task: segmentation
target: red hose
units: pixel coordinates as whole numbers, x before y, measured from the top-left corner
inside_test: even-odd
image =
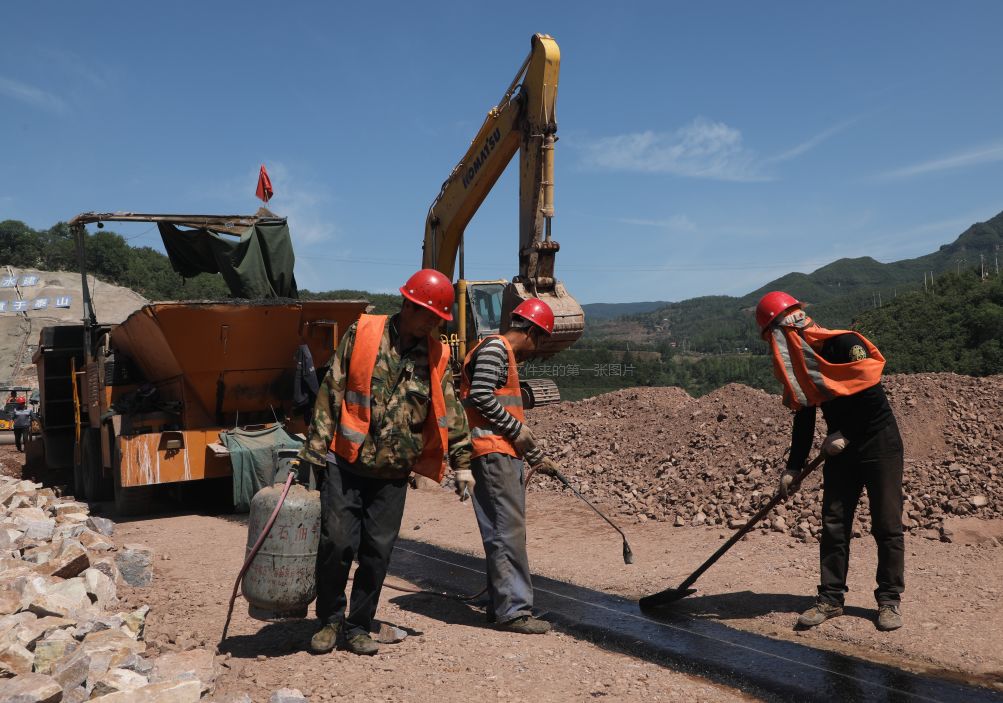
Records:
[[[235,582],[229,602],[228,611],[221,639],[220,646],[225,641],[235,602],[241,582],[253,560],[270,531],[278,515],[296,474],[294,470],[290,469],[280,497],[262,532],[248,554]]]

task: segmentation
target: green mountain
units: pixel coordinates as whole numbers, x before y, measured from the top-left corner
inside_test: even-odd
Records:
[[[947,273],[925,291],[921,290],[901,295],[890,304],[861,313],[854,327],[878,345],[887,360],[886,373],[934,372],[945,371],[977,376],[996,374],[1003,371],[1003,279],[996,275],[994,266],[992,274],[984,278],[971,272]]]
[[[972,225],[952,243],[942,246],[938,251],[919,257],[884,264],[868,257],[837,260],[809,274],[789,273],[744,296],[709,296],[670,303],[653,311],[626,316],[621,320],[637,341],[636,328],[640,324],[651,343],[668,340],[695,352],[718,353],[747,349],[762,351],[766,348],[759,338],[753,316],[754,306],[762,295],[771,290],[783,290],[805,302],[810,314],[822,325],[833,328],[848,327],[863,313],[881,306],[907,292],[924,290],[924,280],[935,280],[948,273],[979,269],[981,254],[987,267],[994,266],[998,247],[1003,243],[1003,212],[988,221]],[[616,322],[602,325],[602,337],[617,337]]]
[[[85,247],[88,272],[105,281],[134,290],[149,300],[220,300],[232,297],[220,275],[205,273],[186,279],[174,271],[166,255],[148,246],[132,247],[122,236],[106,228],[88,233]],[[0,264],[54,271],[78,271],[73,235],[66,223],[60,223],[47,230],[34,230],[21,221],[0,220]],[[317,292],[301,289],[299,295],[301,299],[364,299],[370,301],[379,315],[394,312],[400,308],[400,294],[384,294],[353,290],[336,290]]]
[[[594,303],[582,305],[587,321],[593,321],[615,319],[623,316],[644,313],[656,310],[670,304],[670,301],[648,301],[644,302],[618,303]]]

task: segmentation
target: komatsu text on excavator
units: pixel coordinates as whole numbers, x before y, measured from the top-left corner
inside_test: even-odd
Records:
[[[548,357],[571,346],[584,331],[584,314],[580,305],[554,276],[555,256],[561,246],[551,236],[554,207],[554,147],[557,140],[556,104],[560,58],[557,42],[549,35],[537,34],[531,38],[531,51],[498,104],[489,113],[466,153],[443,184],[427,215],[423,251],[423,268],[435,268],[452,279],[458,258],[457,313],[448,334],[454,348],[454,358],[463,359],[468,348],[485,336],[505,331],[510,311],[525,298],[536,297],[545,300],[555,312],[555,332],[548,337],[541,356]],[[467,281],[464,276],[463,245],[465,228],[516,153],[520,153],[518,274],[511,280]],[[524,399],[529,406],[559,401],[556,385],[547,379],[531,379],[523,383]]]

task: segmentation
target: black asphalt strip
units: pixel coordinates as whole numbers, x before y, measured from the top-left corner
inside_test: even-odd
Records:
[[[634,601],[534,574],[535,608],[546,613],[545,618],[564,631],[604,647],[730,686],[771,701],[927,702],[1003,703],[1003,693],[907,671],[824,650],[741,631],[710,620],[670,614],[663,618],[642,613]],[[391,573],[430,590],[472,594],[485,587],[484,560],[423,543],[399,539],[391,563]]]

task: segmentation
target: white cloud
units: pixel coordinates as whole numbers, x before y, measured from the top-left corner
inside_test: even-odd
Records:
[[[742,145],[742,132],[725,124],[698,117],[689,124],[670,132],[648,131],[600,138],[586,147],[584,160],[587,165],[599,169],[656,173],[668,173],[682,176],[717,180],[750,182],[773,180],[758,167],[756,155]]]
[[[790,149],[778,155],[765,159],[762,163],[775,163],[789,160],[797,157],[813,149],[822,143],[850,126],[857,121],[857,118],[853,118],[835,125],[804,141]]]
[[[293,241],[306,245],[332,240],[337,236],[337,229],[330,215],[330,195],[325,187],[299,179],[291,174],[283,164],[275,163],[272,167],[267,166],[275,194],[268,204],[269,208],[288,218]]]
[[[66,104],[62,99],[55,95],[33,86],[0,76],[0,94],[31,106],[54,112],[61,112],[66,109]]]
[[[963,168],[979,164],[1003,161],[1003,141],[983,145],[958,153],[944,157],[927,161],[878,174],[877,178],[881,180],[893,180],[904,179],[935,172]]]
[[[337,237],[339,231],[332,218],[332,200],[329,187],[299,177],[281,162],[264,162],[275,193],[267,205],[269,210],[288,219],[291,235],[295,244],[306,246],[333,240]],[[239,211],[257,209],[248,207],[248,203],[263,204],[254,197],[259,167],[258,165],[238,176],[233,177],[221,184],[200,188],[200,195],[210,194],[215,200],[231,201]]]
[[[768,167],[803,155],[857,122],[859,118],[853,118],[834,125],[789,149],[771,157],[763,158],[744,146],[741,131],[722,123],[698,117],[689,124],[671,132],[648,131],[601,138],[585,148],[584,162],[591,167],[612,170],[675,174],[683,176],[727,181],[756,182],[776,180]]]

